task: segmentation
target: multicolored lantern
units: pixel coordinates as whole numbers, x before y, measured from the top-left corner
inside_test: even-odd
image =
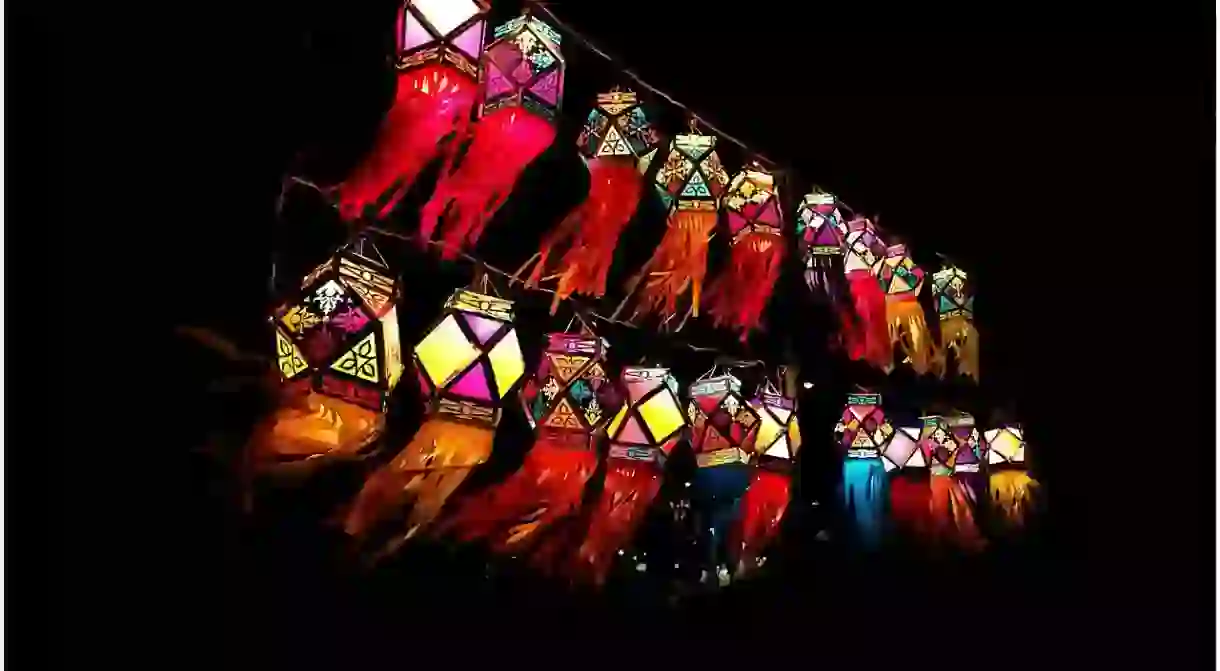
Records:
[[[526,417],[536,432],[536,439],[521,469],[504,481],[462,501],[453,514],[437,527],[437,535],[451,534],[466,542],[484,538],[495,551],[523,554],[531,550],[543,532],[572,517],[580,507],[586,483],[596,470],[599,458],[592,440],[616,411],[619,398],[605,372],[606,341],[589,334],[555,333],[548,335],[546,348],[539,368],[524,384],[521,397]]]
[[[691,314],[698,316],[704,278],[707,270],[708,245],[716,226],[720,198],[729,182],[729,175],[723,167],[715,150],[717,137],[699,133],[692,120],[690,133],[676,135],[655,178],[656,190],[669,210],[667,230],[657,250],[633,282],[633,287],[644,282],[635,311],[636,315],[654,313],[666,318],[675,316],[678,311],[678,300],[689,290],[691,294]]]
[[[408,538],[432,522],[447,499],[467,476],[472,468],[488,459],[505,398],[524,373],[524,362],[513,321],[513,302],[463,289],[449,297],[440,320],[415,347],[414,360],[419,382],[427,399],[426,420],[408,445],[388,464],[368,479],[347,519],[347,532],[359,537],[395,509],[414,501],[408,521]]]
[[[882,538],[886,497],[886,472],[880,454],[895,433],[881,406],[881,395],[873,393],[849,393],[841,419],[835,426],[836,435],[845,454],[843,476],[843,500],[851,525],[850,530],[856,541],[866,548],[873,548],[879,545]]]
[[[664,462],[680,439],[687,424],[677,395],[678,383],[666,368],[624,367],[620,386],[625,395],[624,402],[607,427],[610,444],[605,481],[589,522],[588,531],[573,558],[572,576],[598,584],[604,583],[615,554],[630,541],[660,488]]]
[[[479,65],[489,4],[484,0],[406,0],[398,15],[398,78],[396,100],[384,120],[373,149],[338,189],[339,211],[345,219],[352,220],[367,215],[383,218],[390,212],[428,164],[455,148],[467,131],[478,91]]]
[[[716,324],[739,331],[744,338],[749,331],[758,327],[780,271],[787,244],[783,234],[783,216],[775,177],[756,162],[751,162],[733,178],[722,200],[731,238],[729,265],[708,290],[709,311]]]
[[[590,113],[576,143],[590,173],[590,189],[586,200],[567,216],[544,241],[542,248],[529,263],[535,263],[526,283],[530,287],[552,278],[543,276],[555,270],[552,258],[563,252],[558,268],[558,283],[551,311],[553,315],[560,301],[577,292],[599,298],[603,296],[618,239],[638,207],[643,191],[643,173],[647,172],[661,142],[661,136],[648,120],[634,91],[614,91],[598,95],[598,104]]]
[[[482,55],[482,106],[472,139],[460,163],[455,166],[455,154],[447,161],[433,195],[421,212],[421,238],[429,240],[438,226],[443,226],[444,258],[455,258],[464,248],[477,244],[485,226],[510,196],[520,175],[554,141],[556,118],[560,109],[564,80],[565,63],[560,48],[562,39],[559,33],[535,16],[525,14],[496,28],[493,41]]]
[[[815,186],[803,199],[797,211],[796,231],[803,264],[806,284],[815,296],[830,299],[836,298],[846,290],[840,286],[843,272],[844,241],[848,230],[839,209],[834,195]]]
[[[1009,424],[984,431],[984,444],[989,473],[989,490],[993,508],[999,512],[998,518],[1011,529],[1020,529],[1025,526],[1032,508],[1034,496],[1040,484],[1029,475],[1026,463],[1026,447],[1023,430],[1019,425]]]
[[[973,323],[974,294],[972,285],[966,273],[951,263],[946,263],[941,269],[933,274],[932,292],[940,323],[942,359],[940,370],[942,378],[948,370],[947,361],[942,360],[951,350],[954,354],[957,374],[971,377],[977,382],[979,378],[979,337]]]
[[[361,238],[312,271],[302,282],[300,293],[277,309],[273,321],[278,368],[288,396],[293,400],[278,411],[256,438],[256,450],[279,460],[356,454],[374,441],[383,429],[386,400],[404,371],[395,305],[400,285],[371,241]]]
[[[753,450],[756,433],[759,428],[759,415],[742,394],[742,382],[730,372],[717,376],[715,368],[689,387],[687,415],[691,424],[691,446],[695,453],[698,466],[702,468],[732,463],[743,464],[749,463]]]
[[[775,536],[791,498],[791,474],[801,443],[796,411],[796,399],[785,397],[770,381],[749,404],[759,418],[754,444],[754,470],[751,481],[740,503],[738,520],[731,534],[731,547],[736,558],[736,571],[739,576],[759,566],[762,553]],[[785,373],[781,368],[780,379]]]
[[[858,218],[848,222],[848,231],[845,239],[844,268],[859,326],[850,320],[843,320],[843,332],[848,338],[847,344],[849,356],[853,359],[866,361],[878,369],[889,371],[892,367],[892,352],[886,318],[886,297],[874,273],[878,260],[884,256],[886,248],[877,235],[876,229],[870,220]]]
[[[932,529],[935,539],[963,550],[971,551],[980,550],[984,542],[974,518],[974,512],[977,496],[968,474],[978,473],[979,455],[977,432],[973,425],[973,418],[966,415],[925,417],[921,440],[930,471]]]
[[[918,297],[924,282],[924,271],[910,258],[905,244],[895,244],[888,247],[884,256],[877,261],[874,271],[886,296],[886,309],[889,339],[892,347],[900,350],[917,374],[923,374],[929,371],[936,365],[938,358]]]

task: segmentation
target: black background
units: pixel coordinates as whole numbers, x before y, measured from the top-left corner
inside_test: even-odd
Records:
[[[901,601],[920,632],[894,640],[892,652],[947,656],[962,645],[962,663],[1006,660],[1204,663],[1211,596],[1212,404],[1202,379],[1212,369],[1214,16],[1203,8],[1163,6],[1127,16],[1080,5],[878,7],[631,6],[568,2],[551,8],[641,75],[740,138],[909,238],[917,253],[946,252],[978,275],[987,406],[1010,403],[1040,433],[1041,467],[1053,495],[1054,568],[1032,577],[1033,590],[1004,590],[1002,578],[863,597],[846,589],[817,591],[807,579],[761,591],[747,609],[713,608],[707,628],[654,621],[645,635],[600,606],[570,606],[589,620],[584,656],[627,639],[641,661],[747,648],[771,663],[841,656],[867,666],[878,652],[867,615]],[[28,547],[48,551],[48,562],[11,560],[7,578],[38,586],[26,622],[53,624],[49,651],[89,660],[105,650],[161,656],[153,642],[173,643],[173,654],[310,661],[312,649],[420,663],[461,663],[414,639],[409,623],[444,617],[469,625],[468,660],[490,661],[541,654],[557,617],[527,628],[527,593],[438,612],[402,604],[401,626],[374,627],[375,616],[339,628],[348,600],[307,581],[288,588],[318,608],[306,614],[242,599],[254,592],[241,559],[247,542],[206,459],[184,459],[206,429],[230,423],[239,433],[257,406],[231,400],[203,402],[201,390],[224,366],[179,343],[163,344],[151,322],[212,325],[252,350],[262,346],[256,326],[266,310],[267,267],[278,244],[274,208],[282,174],[292,166],[324,181],[342,175],[369,141],[392,94],[392,2],[316,3],[158,9],[88,43],[48,20],[23,22],[9,66],[8,136],[22,159],[9,162],[9,248],[9,302],[29,263],[51,262],[59,269],[60,345],[98,362],[85,373],[65,369],[49,386],[10,329],[8,385],[32,384],[8,423],[10,531],[28,524]],[[569,47],[568,120],[583,118],[590,94],[618,82],[594,57]],[[736,612],[758,613],[784,624],[725,643]],[[753,354],[772,355],[781,346],[768,335],[751,344]],[[992,635],[986,623],[1010,611],[1013,629]],[[770,314],[776,325],[798,312],[779,301]],[[54,450],[13,450],[42,441],[52,426]],[[956,637],[919,620],[962,623]],[[301,265],[316,247],[293,243]],[[311,214],[313,231],[335,225]],[[530,250],[490,246],[507,257]]]

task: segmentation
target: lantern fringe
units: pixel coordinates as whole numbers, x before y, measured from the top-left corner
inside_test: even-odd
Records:
[[[994,508],[1000,512],[1002,518],[1009,526],[1019,529],[1025,526],[1032,508],[1033,497],[1040,484],[1022,470],[998,470],[989,475],[989,489]]]
[[[427,420],[404,449],[390,462],[374,473],[359,492],[346,517],[344,529],[351,536],[360,537],[394,514],[396,510],[411,505],[411,511],[407,518],[407,537],[413,536],[436,518],[445,502],[469,474],[473,466],[483,463],[490,456],[494,435],[493,427],[458,422],[435,417]]]
[[[454,68],[441,64],[433,64],[399,74],[395,101],[383,121],[372,149],[338,188],[339,212],[343,219],[351,221],[366,215],[371,207],[376,207],[375,218],[383,218],[389,213],[428,165],[445,151],[458,144],[457,139],[465,134],[477,93],[477,83]]]
[[[704,277],[707,271],[708,246],[717,224],[717,212],[702,210],[673,210],[668,218],[666,232],[656,251],[637,279],[644,279],[644,287],[639,297],[636,312],[653,313],[672,318],[677,312],[677,301],[690,288],[692,314],[698,317]]]
[[[707,531],[704,537],[708,550],[706,568],[711,576],[718,575],[721,566],[731,569],[731,563],[735,552],[726,556],[726,551],[733,550],[728,535],[730,527],[737,515],[742,498],[750,484],[754,468],[739,464],[723,464],[723,465],[697,468],[693,480],[694,497],[698,498],[698,506],[708,519]]]
[[[899,473],[892,477],[889,484],[891,517],[898,530],[908,537],[923,540],[928,539],[933,530],[932,515],[931,490],[928,475],[922,472],[913,474]]]
[[[518,107],[498,109],[484,117],[473,126],[472,138],[465,154],[457,166],[453,166],[455,154],[448,159],[433,195],[421,210],[420,239],[427,243],[440,226],[443,244],[442,257],[448,260],[455,258],[468,247],[476,245],[486,225],[512,193],[518,179],[528,166],[552,144],[556,131],[549,121]]]
[[[555,313],[560,302],[577,293],[599,298],[605,294],[607,279],[614,260],[614,253],[619,237],[638,207],[643,191],[640,175],[632,164],[619,159],[595,159],[587,163],[590,175],[590,190],[585,200],[560,223],[544,242],[533,270],[526,282],[527,287],[536,287],[552,269],[550,261],[562,248],[567,247],[558,267],[562,268],[550,314]]]
[[[660,467],[651,462],[609,458],[603,488],[595,505],[586,534],[571,562],[572,578],[601,586],[605,581],[616,552],[626,546],[645,518],[645,514],[659,491],[662,483]]]
[[[889,371],[892,367],[892,352],[886,318],[886,297],[876,277],[867,271],[859,270],[848,273],[847,278],[855,312],[860,321],[860,335],[856,360],[864,360],[879,369]]]
[[[972,322],[963,315],[953,315],[941,321],[941,348],[939,362],[939,372],[942,379],[947,374],[948,366],[947,356],[950,349],[955,354],[957,374],[970,377],[977,383],[979,379],[979,336]]]
[[[788,474],[757,468],[740,504],[740,515],[732,533],[732,547],[737,557],[737,575],[744,575],[758,567],[760,555],[775,536],[789,504],[791,495],[791,479]]]
[[[930,478],[931,506],[932,523],[935,536],[938,541],[947,543],[961,550],[972,552],[981,550],[985,544],[974,517],[973,509],[977,501],[977,495],[970,483],[964,479],[949,475],[932,474]]]
[[[749,331],[758,327],[777,280],[786,250],[783,238],[773,234],[751,230],[731,245],[729,266],[714,282],[707,293],[708,310],[717,326],[739,330],[744,338]]]
[[[871,459],[859,459],[849,458],[844,460],[843,473],[843,498],[851,525],[851,532],[855,538],[864,548],[873,549],[879,546],[882,539],[885,514],[887,478],[884,467],[879,458]]]
[[[842,255],[815,254],[810,257],[809,262],[803,274],[806,285],[813,294],[815,298],[833,303],[839,296],[846,294],[846,287],[842,286],[845,277],[842,265]]]
[[[250,448],[256,461],[281,461],[357,455],[381,436],[385,425],[385,419],[381,413],[338,399],[311,392],[303,395],[288,396],[274,414],[262,423],[252,436]]]
[[[585,486],[597,467],[598,457],[594,451],[574,447],[569,443],[553,441],[543,434],[528,452],[522,466],[506,480],[459,502],[454,513],[440,522],[430,535],[437,536],[454,536],[464,543],[484,538],[494,551],[502,553],[519,552],[558,522],[574,514],[579,510]]]
[[[922,375],[939,367],[940,356],[935,346],[925,318],[923,308],[913,295],[886,296],[886,311],[888,327],[888,333],[891,349],[896,349],[902,353],[917,374]]]

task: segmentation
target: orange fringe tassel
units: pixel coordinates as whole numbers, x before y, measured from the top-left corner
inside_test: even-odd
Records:
[[[936,538],[962,550],[972,552],[981,550],[986,545],[974,518],[975,494],[968,485],[952,475],[939,475],[933,474],[930,478],[931,500],[931,521]]]
[[[716,211],[700,210],[676,210],[670,214],[666,233],[654,255],[642,272],[647,275],[637,306],[637,315],[641,312],[674,316],[677,311],[677,301],[689,288],[691,292],[692,314],[698,316],[703,283],[707,268],[708,247],[717,223]]]

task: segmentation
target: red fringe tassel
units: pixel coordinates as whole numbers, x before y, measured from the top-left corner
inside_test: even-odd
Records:
[[[434,64],[411,70],[398,76],[396,100],[383,122],[372,150],[338,189],[339,212],[345,220],[352,221],[368,213],[369,208],[377,207],[374,217],[380,218],[387,215],[416,180],[422,171],[466,131],[477,94],[477,83],[466,75],[446,65]]]
[[[975,494],[968,484],[951,475],[932,475],[930,481],[931,523],[936,540],[963,551],[974,552],[984,548],[985,542],[974,518]]]
[[[923,473],[916,475],[899,474],[892,478],[890,484],[890,501],[892,518],[900,533],[915,540],[927,540],[933,531],[932,504],[932,493],[928,475]]]
[[[757,566],[759,556],[776,534],[790,501],[791,478],[788,474],[761,469],[757,469],[754,474],[751,482],[739,504],[740,515],[731,532],[731,545],[739,573],[749,572]]]
[[[559,265],[562,270],[551,310],[553,315],[560,301],[578,293],[600,298],[604,295],[608,275],[614,259],[614,253],[619,237],[636,210],[642,194],[641,177],[631,163],[613,159],[594,159],[588,163],[590,175],[590,191],[585,201],[566,217],[544,243],[539,259],[527,281],[527,286],[536,286],[551,269],[549,261],[559,248],[569,245]]]
[[[886,316],[886,302],[885,295],[876,277],[867,271],[858,270],[848,273],[848,280],[856,314],[859,319],[862,337],[857,345],[863,347],[853,359],[866,361],[879,369],[888,370],[892,367],[892,353]]]
[[[421,240],[430,240],[438,227],[442,225],[443,259],[453,259],[468,247],[476,245],[486,225],[511,194],[519,177],[533,160],[545,151],[555,138],[555,130],[549,121],[518,107],[498,109],[483,118],[473,127],[473,138],[460,164],[454,168],[450,159],[431,198],[422,209],[420,225]]]
[[[785,251],[785,246],[782,238],[770,233],[750,231],[732,245],[729,268],[718,278],[708,292],[708,312],[712,315],[716,325],[741,331],[743,340],[749,331],[758,327],[780,271]]]
[[[593,451],[574,447],[570,444],[551,440],[544,436],[539,439],[527,454],[523,466],[505,481],[462,501],[452,515],[436,527],[436,536],[452,535],[465,542],[486,538],[495,552],[518,552],[547,528],[577,512],[582,501],[585,485],[596,469],[599,456]]]
[[[661,486],[661,470],[655,463],[611,458],[608,464],[604,487],[590,521],[587,534],[573,561],[573,577],[601,586],[605,581],[616,552],[627,544],[635,533]]]

